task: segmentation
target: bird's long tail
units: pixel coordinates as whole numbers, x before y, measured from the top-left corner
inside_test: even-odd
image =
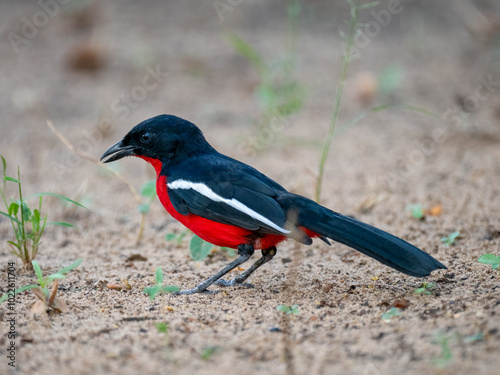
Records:
[[[447,269],[444,265],[425,252],[403,240],[397,237],[372,226],[330,210],[307,198],[291,194],[286,200],[290,209],[297,210],[297,224],[323,236],[351,247],[397,270],[412,276],[421,277],[429,275],[435,269]]]

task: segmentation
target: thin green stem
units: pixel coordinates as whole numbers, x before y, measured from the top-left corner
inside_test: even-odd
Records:
[[[328,131],[327,137],[323,145],[319,167],[319,170],[316,185],[316,200],[319,204],[321,197],[321,193],[324,171],[327,158],[331,147],[331,143],[334,135],[335,129],[339,116],[343,93],[344,86],[350,61],[350,54],[354,41],[354,37],[357,25],[357,14],[358,8],[353,2],[349,0],[349,3],[351,7],[351,16],[350,29],[347,41],[347,45],[343,59],[340,79],[338,83],[336,95],[332,111],[329,130]]]
[[[22,191],[21,185],[20,170],[18,166],[18,185],[20,201],[21,222],[21,226],[20,230],[21,234],[21,238],[23,242],[23,247],[25,259],[23,260],[27,263],[26,264],[31,260],[29,257],[27,246],[26,235],[25,230],[24,209]]]

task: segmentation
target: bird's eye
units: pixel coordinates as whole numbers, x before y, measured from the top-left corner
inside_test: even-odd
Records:
[[[149,143],[151,141],[152,137],[150,133],[144,132],[146,133],[142,133],[140,137],[140,141],[145,144]]]

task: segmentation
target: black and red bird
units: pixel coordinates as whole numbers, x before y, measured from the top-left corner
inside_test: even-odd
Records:
[[[290,237],[309,246],[315,236],[330,244],[329,239],[345,244],[397,270],[412,276],[421,277],[427,276],[434,270],[447,268],[428,254],[399,238],[372,226],[330,210],[305,197],[291,193],[274,181],[250,166],[217,152],[205,139],[200,129],[190,122],[172,115],[160,115],[139,123],[120,141],[107,150],[101,158],[105,163],[115,161],[127,156],[134,156],[144,159],[155,168],[157,176],[157,194],[165,209],[175,218],[201,238],[215,245],[238,249],[239,257],[213,276],[191,289],[179,292],[181,294],[206,293],[209,286],[213,284],[228,286],[242,285],[252,272],[272,259],[276,253],[276,245]],[[240,275],[229,281],[220,278],[249,259],[258,248],[262,251],[262,257]]]

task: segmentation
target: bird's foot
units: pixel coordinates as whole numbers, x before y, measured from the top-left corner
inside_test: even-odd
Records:
[[[203,288],[201,288],[197,286],[191,289],[184,290],[173,293],[171,294],[178,295],[190,295],[199,293],[208,295],[215,294],[219,292],[218,290],[210,290]]]
[[[234,278],[230,280],[226,280],[220,279],[215,282],[214,285],[218,285],[220,286],[229,287],[240,286],[246,288],[254,288],[254,285],[250,283],[239,282],[238,279],[239,278]]]

